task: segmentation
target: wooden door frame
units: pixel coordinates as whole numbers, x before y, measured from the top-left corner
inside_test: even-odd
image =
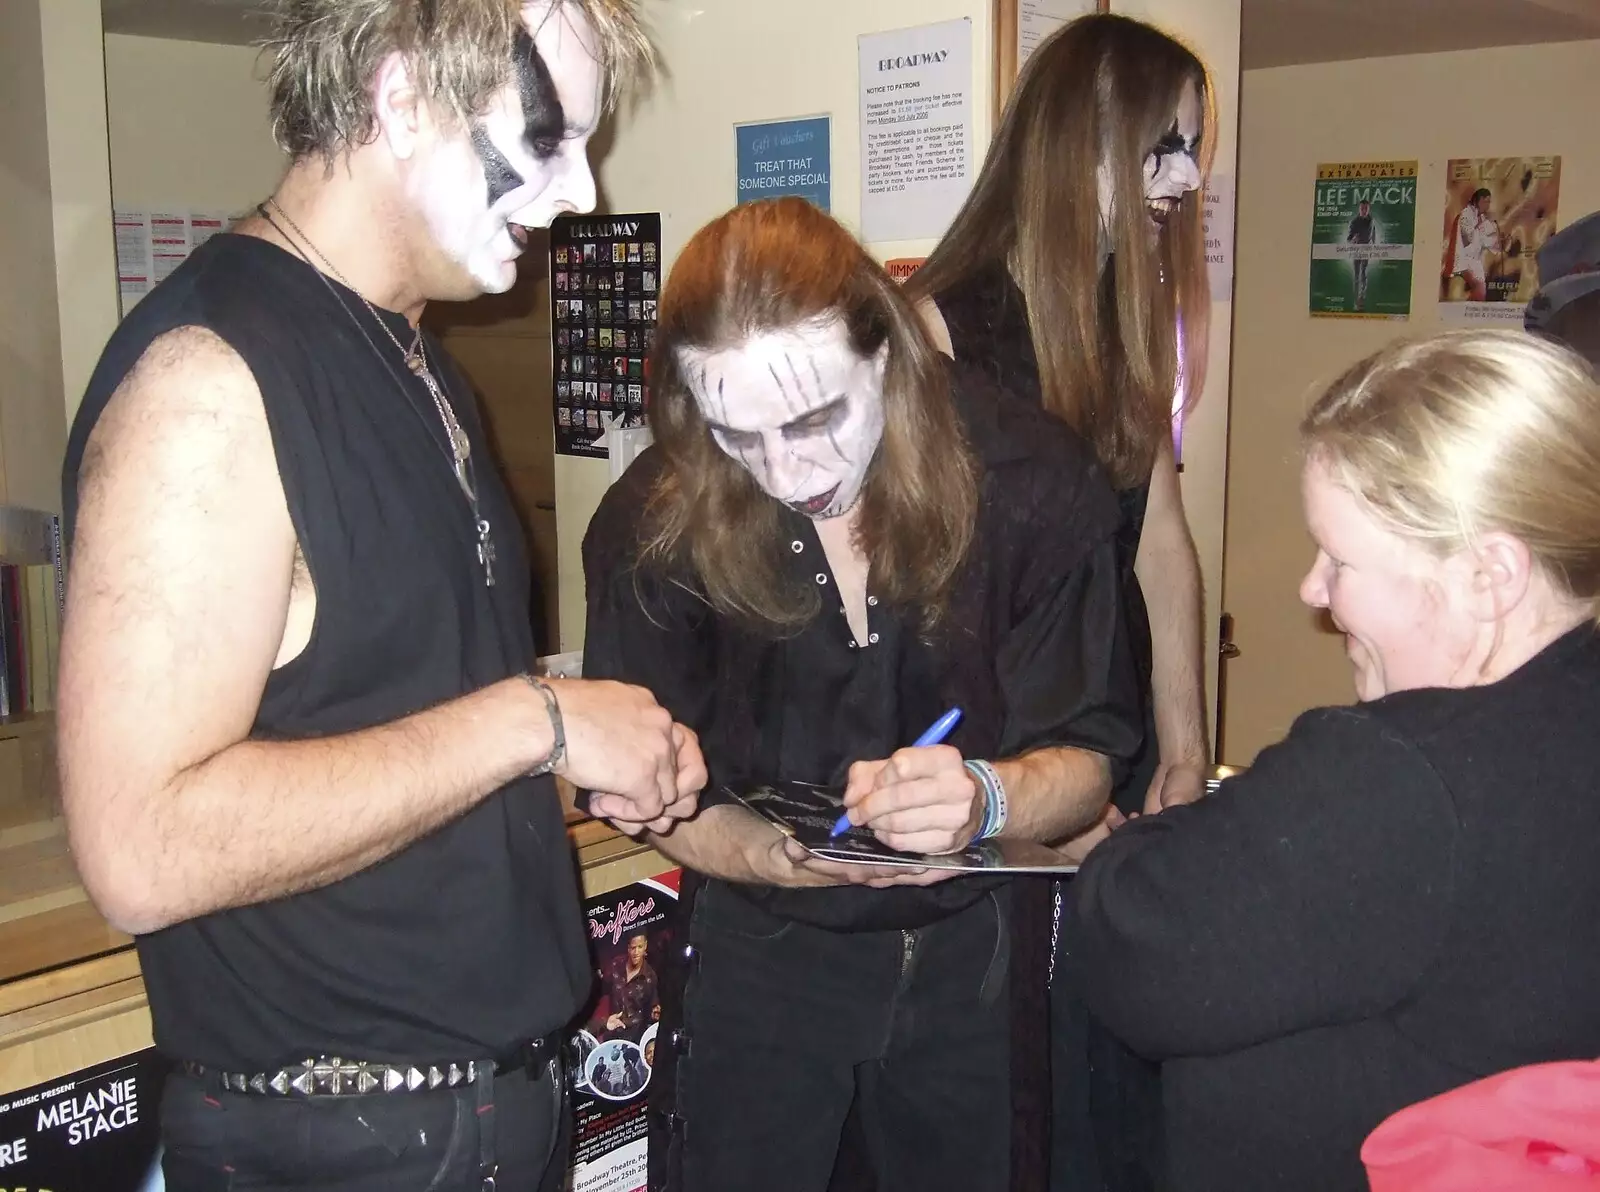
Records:
[[[994,93],[993,120],[997,127],[1015,81],[1018,72],[1017,53],[1018,15],[1020,0],[994,0],[993,13],[994,47]],[[1110,0],[1096,0],[1096,9],[1100,12],[1110,12]]]

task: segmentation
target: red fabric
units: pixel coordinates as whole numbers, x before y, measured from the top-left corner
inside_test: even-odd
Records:
[[[1483,1079],[1399,1111],[1379,1126],[1366,1140],[1361,1153],[1373,1192],[1577,1192],[1600,1189],[1600,1062],[1563,1062],[1524,1067]]]

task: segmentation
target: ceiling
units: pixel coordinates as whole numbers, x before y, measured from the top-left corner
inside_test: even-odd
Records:
[[[1600,38],[1600,0],[1242,0],[1242,64],[1244,69],[1381,56]],[[247,45],[267,32],[259,0],[102,0],[105,29],[109,32]]]
[[[1242,0],[1241,61],[1244,69],[1385,56],[1600,38],[1600,0]]]
[[[228,44],[249,45],[261,39],[269,30],[259,0],[100,0],[105,32]]]

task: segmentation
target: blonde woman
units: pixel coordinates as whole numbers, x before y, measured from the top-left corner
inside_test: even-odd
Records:
[[[1600,756],[1600,384],[1574,353],[1518,331],[1461,331],[1392,346],[1355,366],[1317,401],[1304,423],[1304,508],[1317,553],[1299,593],[1343,632],[1360,703],[1313,711],[1212,798],[1122,827],[1088,858],[1069,910],[1074,972],[1092,1009],[1140,1052],[1164,1060],[1167,1186],[1173,1189],[1365,1189],[1361,1140],[1396,1109],[1491,1073],[1526,1064],[1600,1055],[1600,803],[1595,788]]]

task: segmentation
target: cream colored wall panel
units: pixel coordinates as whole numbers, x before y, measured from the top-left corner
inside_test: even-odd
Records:
[[[237,214],[265,197],[275,186],[287,163],[271,138],[266,88],[260,80],[258,50],[251,48],[111,34],[104,39],[113,196],[117,207],[134,208],[218,209]]]
[[[1296,588],[1313,551],[1299,512],[1297,425],[1315,391],[1355,361],[1394,339],[1439,329],[1436,302],[1442,236],[1445,162],[1448,158],[1540,153],[1563,156],[1558,225],[1600,208],[1600,155],[1595,152],[1600,95],[1600,40],[1245,71],[1240,131],[1239,260],[1235,312],[1233,407],[1228,493],[1225,605],[1235,616],[1239,658],[1228,665],[1225,761],[1242,764],[1285,733],[1296,715],[1313,706],[1350,702],[1354,696],[1340,638],[1322,630],[1296,598]],[[1307,296],[1313,185],[1319,161],[1419,160],[1412,316],[1409,321],[1311,319]]]

